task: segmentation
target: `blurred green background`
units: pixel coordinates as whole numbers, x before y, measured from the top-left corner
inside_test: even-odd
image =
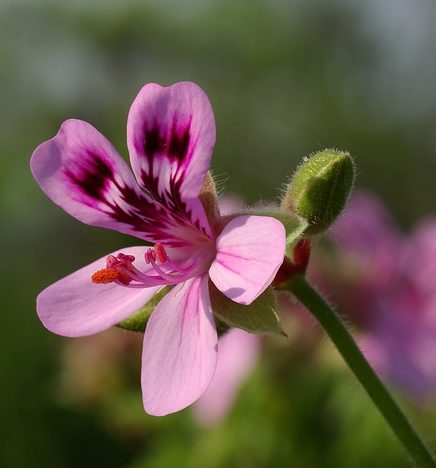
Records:
[[[88,120],[106,135],[126,157],[125,124],[130,103],[146,81],[165,85],[184,80],[195,81],[208,93],[217,119],[217,144],[212,168],[230,192],[250,201],[275,199],[282,184],[303,156],[328,146],[348,150],[357,158],[358,183],[377,191],[406,230],[421,216],[436,212],[436,85],[436,4],[431,0],[371,0],[293,1],[279,0],[95,1],[0,1],[0,142],[1,275],[0,406],[0,466],[5,467],[283,467],[364,467],[408,466],[400,449],[347,370],[322,358],[302,360],[298,348],[268,347],[227,420],[210,430],[196,426],[189,411],[158,420],[142,413],[139,389],[139,349],[131,383],[117,384],[105,401],[69,401],[59,382],[63,367],[63,349],[68,340],[48,334],[37,319],[34,304],[37,293],[48,284],[110,251],[133,242],[128,237],[83,226],[47,200],[32,179],[27,163],[35,146],[55,134],[62,120],[72,117]],[[431,442],[435,433],[429,413],[420,414],[415,408],[414,415]]]

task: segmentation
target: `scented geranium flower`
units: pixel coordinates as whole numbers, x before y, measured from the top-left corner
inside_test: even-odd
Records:
[[[148,83],[137,96],[129,112],[127,126],[127,142],[133,173],[108,140],[88,123],[76,119],[64,122],[56,136],[40,145],[33,154],[31,164],[33,175],[47,196],[71,215],[87,224],[116,230],[154,244],[153,248],[142,246],[126,248],[96,261],[48,287],[37,298],[37,312],[45,327],[54,333],[71,337],[85,336],[105,330],[132,315],[165,286],[173,287],[158,304],[149,320],[145,331],[142,361],[142,387],[144,408],[151,415],[163,415],[180,410],[194,402],[206,389],[214,374],[217,357],[217,334],[209,293],[209,279],[223,295],[240,304],[249,305],[269,286],[284,258],[286,231],[280,222],[271,217],[245,215],[224,219],[219,218],[216,210],[209,210],[208,218],[200,195],[208,170],[215,141],[215,121],[208,98],[198,86],[192,83],[179,83],[166,88]]]

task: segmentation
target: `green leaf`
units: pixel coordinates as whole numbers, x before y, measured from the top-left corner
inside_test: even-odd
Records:
[[[138,332],[144,333],[148,320],[151,314],[160,301],[172,288],[172,286],[166,286],[153,296],[151,300],[147,302],[144,306],[132,315],[126,319],[117,324],[117,327],[119,327],[129,331]]]
[[[218,320],[232,327],[236,327],[252,333],[263,334],[277,334],[287,336],[281,326],[276,310],[276,304],[274,294],[271,286],[263,293],[250,305],[241,305],[229,299],[216,288],[213,283],[209,282],[209,290],[213,312]]]

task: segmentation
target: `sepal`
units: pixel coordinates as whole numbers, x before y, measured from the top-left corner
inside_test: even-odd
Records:
[[[291,255],[293,251],[295,246],[302,240],[309,227],[307,220],[292,213],[277,212],[279,213],[272,213],[269,215],[274,217],[278,220],[284,225],[286,232],[286,255]]]
[[[216,318],[228,326],[242,329],[248,332],[259,334],[271,334],[287,336],[281,326],[279,318],[276,312],[276,303],[273,291],[271,287],[267,288],[256,300],[249,305],[242,305],[235,302],[228,298],[215,287],[212,282],[209,282],[209,287],[212,309]]]
[[[208,171],[200,191],[199,195],[200,201],[201,201],[207,217],[210,223],[212,224],[218,220],[220,216],[218,204],[218,198],[216,186],[214,178],[212,172]]]
[[[147,323],[151,315],[155,308],[165,295],[171,290],[173,286],[166,286],[157,293],[140,309],[135,313],[126,319],[117,324],[116,326],[123,329],[130,331],[144,333]]]

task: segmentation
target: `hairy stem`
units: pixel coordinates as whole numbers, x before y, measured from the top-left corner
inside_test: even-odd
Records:
[[[436,467],[436,463],[431,453],[419,436],[405,415],[363,355],[350,333],[339,316],[332,308],[306,280],[303,275],[296,275],[286,284],[286,289],[292,293],[312,314],[321,325],[334,344],[344,360],[362,385],[393,431],[416,464],[421,467]]]

